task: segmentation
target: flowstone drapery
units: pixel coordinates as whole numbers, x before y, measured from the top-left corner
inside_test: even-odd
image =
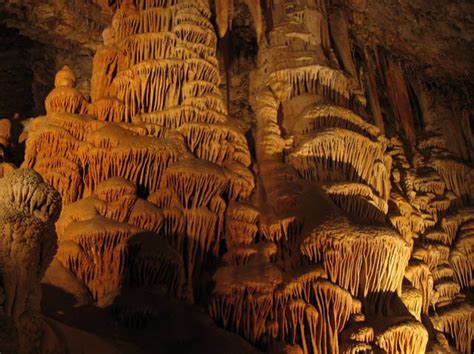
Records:
[[[457,169],[447,172],[451,177],[439,177],[436,157],[432,163],[418,164],[434,167],[419,171],[420,175],[402,188],[398,184],[400,178],[410,178],[409,163],[399,166],[399,155],[393,153],[400,147],[384,137],[379,128],[371,124],[361,115],[365,102],[353,67],[344,29],[331,27],[340,25],[341,19],[328,18],[325,2],[274,1],[271,14],[274,26],[268,34],[268,43],[260,42],[257,70],[252,75],[252,104],[257,117],[256,144],[258,180],[257,201],[259,211],[261,242],[230,249],[225,257],[234,265],[218,271],[214,278],[217,284],[210,314],[225,327],[241,334],[252,342],[262,346],[281,341],[298,346],[304,353],[363,352],[381,349],[389,353],[424,353],[450,350],[442,331],[450,337],[459,351],[470,352],[473,308],[460,292],[460,286],[471,279],[472,260],[469,256],[467,231],[461,230],[460,240],[450,253],[449,247],[426,239],[439,237],[435,225],[449,223],[443,217],[453,199],[468,198],[472,171],[466,167],[465,177],[455,177]],[[448,255],[459,270],[460,283],[448,262]],[[262,251],[271,248],[261,241],[275,243],[278,247],[270,253]],[[334,55],[330,42],[336,45],[340,62]],[[445,309],[438,315],[429,307]],[[456,238],[454,230],[444,238]],[[432,321],[434,329],[428,330],[427,322]],[[345,302],[359,304],[339,307]],[[385,224],[389,219],[395,230]],[[237,254],[252,255],[240,259]],[[349,73],[340,70],[339,62]],[[412,129],[408,121],[405,131]],[[287,326],[289,318],[295,322]],[[465,215],[474,215],[470,209]]]
[[[90,103],[75,88],[75,77],[67,66],[56,75],[55,88],[46,99],[47,115],[36,120],[29,134],[26,150],[25,166],[34,168],[61,193],[66,208],[58,224],[60,245],[58,259],[84,282],[97,300],[102,301],[131,282],[136,287],[164,282],[172,293],[191,299],[200,286],[200,275],[209,259],[218,255],[227,203],[248,198],[254,186],[253,176],[248,169],[251,159],[245,138],[229,119],[218,86],[220,80],[216,55],[216,36],[209,20],[211,10],[205,1],[148,1],[137,4],[125,0],[114,14],[111,27],[104,32],[104,46],[97,51],[94,61]],[[125,272],[134,280],[125,280]],[[148,231],[147,236],[135,236]]]
[[[384,121],[370,54],[365,53],[368,82],[365,86],[351,52],[348,20],[342,9],[329,9],[325,0],[274,0],[261,7],[259,1],[245,0],[254,23],[258,48],[255,70],[250,74],[250,102],[256,118],[252,150],[240,123],[230,118],[221,91],[217,52],[218,36],[226,36],[231,29],[233,1],[216,0],[214,7],[204,0],[125,0],[100,3],[115,14],[94,57],[90,100],[77,90],[74,72],[67,66],[60,70],[45,104],[47,114],[34,120],[29,127],[24,166],[35,170],[60,193],[64,207],[56,226],[58,237],[57,260],[86,286],[99,307],[110,307],[115,318],[132,327],[144,326],[155,313],[152,302],[142,302],[163,291],[175,297],[205,305],[216,324],[238,334],[260,348],[289,353],[356,353],[367,352],[408,353],[472,351],[474,307],[467,293],[473,286],[474,189],[472,168],[452,158],[437,135],[417,136],[403,72],[395,62],[387,61],[384,77],[393,114],[401,129],[389,139],[384,134]],[[0,154],[7,143],[9,127],[0,125]],[[210,19],[215,8],[217,31]]]

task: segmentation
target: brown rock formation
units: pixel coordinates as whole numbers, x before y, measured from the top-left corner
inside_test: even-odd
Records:
[[[94,2],[113,18],[94,57],[90,93],[78,88],[73,70],[66,65],[56,74],[54,88],[45,99],[46,115],[33,120],[28,127],[24,167],[34,169],[60,193],[64,207],[56,226],[59,244],[55,266],[77,279],[76,288],[90,295],[101,310],[110,309],[115,319],[130,328],[142,328],[161,315],[158,299],[164,294],[206,306],[212,319],[220,326],[239,335],[260,349],[278,353],[423,353],[455,350],[470,354],[473,337],[473,303],[474,171],[461,157],[470,157],[468,135],[453,127],[460,141],[450,148],[441,117],[449,109],[433,103],[425,81],[411,77],[404,61],[368,42],[354,50],[353,35],[362,36],[359,27],[365,1],[275,0],[271,1],[193,0],[120,0]],[[256,120],[229,118],[229,108],[239,113],[252,111],[248,106],[238,110],[231,101],[232,27],[235,16],[241,16],[243,3],[252,20],[258,53],[251,73],[238,73],[239,80],[250,83],[248,101]],[[27,230],[35,240],[57,220],[56,197],[35,174],[21,171],[9,173],[13,176],[29,173],[19,193],[2,186],[7,202],[40,220]],[[3,308],[14,332],[30,298],[11,284],[14,267],[2,272]],[[33,260],[40,270],[33,285],[53,256],[46,243],[40,245],[48,253]],[[0,155],[6,149],[10,137],[8,121],[0,123]],[[227,101],[222,97],[221,72],[226,76]],[[226,67],[219,71],[218,44]],[[4,269],[17,248],[5,253]],[[0,177],[8,167],[0,156]]]
[[[47,328],[40,315],[40,300],[41,296],[40,281],[53,257],[57,248],[54,224],[60,214],[60,199],[59,194],[43,182],[42,178],[32,170],[17,170],[6,173],[0,180],[0,289],[1,296],[0,311],[2,339],[0,343],[0,350],[7,352],[29,353],[40,351],[42,337]]]

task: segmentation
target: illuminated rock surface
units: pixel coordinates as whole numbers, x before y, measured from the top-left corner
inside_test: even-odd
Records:
[[[9,160],[19,145],[14,119],[0,120],[0,179],[0,237],[0,320],[0,351],[72,353],[81,341],[88,352],[239,353],[406,353],[471,352],[474,337],[472,291],[474,280],[474,170],[472,166],[472,139],[461,133],[455,147],[447,141],[442,116],[449,111],[426,81],[413,77],[397,56],[367,44],[353,42],[363,34],[360,21],[368,2],[291,0],[258,1],[250,0],[122,0],[94,1],[101,17],[110,17],[100,44],[95,42],[89,90],[71,65],[62,65],[45,100],[45,115],[26,121],[19,141],[25,140],[24,162],[18,170]],[[246,26],[251,49],[233,43],[243,22]],[[233,58],[240,50],[254,53]],[[40,301],[40,279],[45,294]],[[463,120],[470,114],[462,108]]]

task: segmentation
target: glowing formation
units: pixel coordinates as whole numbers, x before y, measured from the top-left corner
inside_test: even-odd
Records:
[[[0,201],[9,211],[0,218],[13,227],[0,229],[4,243],[9,232],[13,243],[27,229],[34,241],[47,229],[46,243],[37,244],[14,262],[10,260],[16,249],[0,253],[1,298],[10,318],[17,319],[27,298],[15,288],[28,290],[37,279],[25,273],[15,282],[7,276],[23,261],[38,264],[40,277],[53,257],[53,222],[59,240],[56,259],[88,289],[98,306],[111,306],[114,317],[129,326],[139,327],[156,314],[152,302],[136,301],[150,296],[157,288],[186,301],[206,303],[210,315],[219,326],[238,334],[261,349],[280,348],[283,353],[353,353],[372,352],[403,353],[446,352],[452,345],[464,354],[472,351],[474,307],[465,293],[474,285],[474,208],[474,170],[452,158],[437,136],[417,139],[404,77],[396,63],[388,63],[384,78],[390,87],[388,96],[408,143],[395,136],[386,139],[374,72],[368,72],[367,96],[374,120],[365,113],[366,101],[350,48],[347,18],[342,11],[328,13],[325,1],[274,0],[270,8],[273,26],[268,29],[258,1],[246,0],[255,27],[259,48],[255,70],[251,73],[250,102],[256,117],[254,157],[243,131],[229,115],[222,96],[216,48],[218,39],[231,30],[233,1],[215,0],[217,34],[211,22],[211,7],[206,0],[125,0],[101,5],[114,12],[111,26],[103,32],[104,43],[95,54],[89,101],[75,88],[76,78],[67,65],[56,74],[55,86],[44,102],[47,114],[34,120],[29,129],[23,167],[37,171],[20,170],[12,172],[3,157],[10,137],[8,121],[0,121],[0,177],[6,173],[0,185]],[[367,68],[375,66],[366,52]],[[59,194],[64,208],[59,217]],[[28,217],[18,222],[15,212]]]

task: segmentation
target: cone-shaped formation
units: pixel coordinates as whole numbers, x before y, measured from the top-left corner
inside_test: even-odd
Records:
[[[54,224],[59,215],[61,206],[59,194],[49,186],[45,184],[40,176],[32,170],[15,170],[5,174],[0,180],[0,321],[0,333],[15,333],[8,341],[18,341],[12,344],[11,351],[19,353],[29,353],[39,351],[41,338],[45,328],[40,316],[39,299],[41,295],[39,284],[56,251],[56,235],[54,231]]]
[[[65,204],[70,204],[58,225],[61,241],[59,257],[87,286],[97,300],[108,301],[108,295],[135,280],[140,284],[165,283],[170,291],[191,298],[199,283],[193,285],[207,261],[209,255],[218,255],[228,201],[248,198],[254,187],[253,175],[248,169],[251,159],[245,136],[227,117],[227,110],[222,98],[216,48],[217,38],[210,20],[211,12],[207,1],[182,0],[117,1],[112,7],[115,12],[110,27],[103,32],[104,45],[98,49],[94,59],[90,104],[75,88],[75,76],[67,66],[56,75],[55,87],[46,100],[47,115],[34,121],[26,146],[25,165],[39,171],[49,183],[59,190]],[[158,234],[159,241],[139,235],[148,231]],[[249,230],[247,226],[233,224],[232,228]],[[160,244],[165,239],[176,251]],[[125,274],[136,280],[124,279]],[[136,196],[148,197],[148,202]]]

